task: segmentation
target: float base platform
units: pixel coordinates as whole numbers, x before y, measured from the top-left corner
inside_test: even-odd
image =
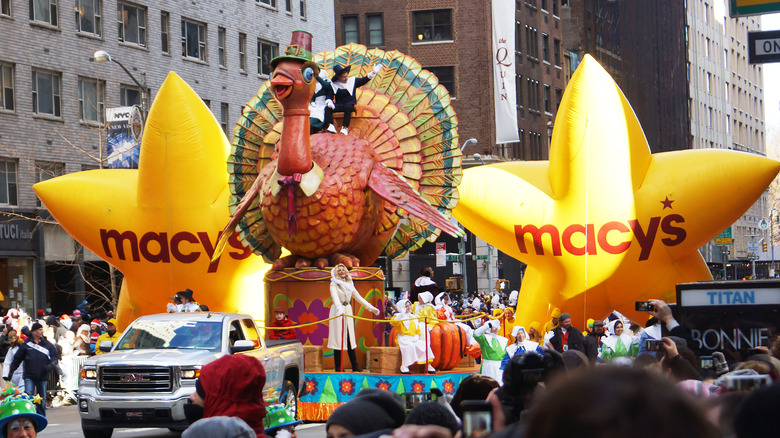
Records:
[[[377,388],[395,392],[399,394],[415,392],[421,393],[430,392],[432,388],[436,388],[446,395],[453,395],[462,380],[471,375],[479,372],[479,366],[466,368],[461,367],[448,371],[440,371],[435,374],[392,374],[337,372],[307,372],[300,394],[299,411],[301,419],[305,421],[324,422],[338,406],[352,399],[362,388]]]

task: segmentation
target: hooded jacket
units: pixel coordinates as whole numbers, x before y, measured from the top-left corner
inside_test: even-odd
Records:
[[[266,414],[262,391],[266,381],[266,375],[262,364],[258,359],[247,355],[237,354],[222,357],[202,367],[199,381],[205,393],[203,417],[225,416],[241,418],[254,430],[258,438],[264,438],[264,428],[263,419]]]

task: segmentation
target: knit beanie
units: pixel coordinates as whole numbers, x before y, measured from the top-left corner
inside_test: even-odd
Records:
[[[37,330],[42,328],[42,325],[40,323],[36,322],[34,323],[33,323],[30,330],[33,331]]]
[[[400,400],[396,399],[396,394],[386,391],[370,388],[360,391],[353,399],[335,409],[328,419],[326,425],[326,432],[333,423],[344,427],[355,435],[361,435],[386,429],[394,429],[400,427],[405,421],[405,412]]]

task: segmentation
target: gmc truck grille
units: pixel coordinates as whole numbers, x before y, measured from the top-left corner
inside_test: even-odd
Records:
[[[116,366],[106,366],[99,369],[99,378],[101,390],[111,392],[155,392],[166,391],[171,392],[173,388],[172,368],[166,367],[138,367]]]

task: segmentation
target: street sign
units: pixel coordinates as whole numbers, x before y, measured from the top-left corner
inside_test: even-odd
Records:
[[[759,228],[763,231],[765,231],[769,229],[770,228],[770,224],[769,223],[768,218],[762,218],[759,222]]]
[[[750,64],[780,62],[780,30],[768,31],[748,32],[748,52]]]
[[[473,260],[487,260],[488,256],[486,255],[474,255],[473,258]]]
[[[757,15],[776,12],[780,12],[780,1],[774,0],[730,0],[730,15],[732,18],[740,16]]]
[[[446,266],[446,244],[443,242],[436,242],[436,257],[435,255],[436,263],[436,267],[442,267]]]
[[[760,244],[759,241],[757,241],[751,240],[747,242],[747,249],[748,253],[757,254],[759,251]]]
[[[447,254],[446,259],[447,257],[447,261],[450,261],[455,262],[460,261],[461,257],[460,255],[456,254]]]
[[[731,227],[729,227],[718,235],[716,238],[716,245],[731,245],[733,241],[732,238],[732,231]]]

